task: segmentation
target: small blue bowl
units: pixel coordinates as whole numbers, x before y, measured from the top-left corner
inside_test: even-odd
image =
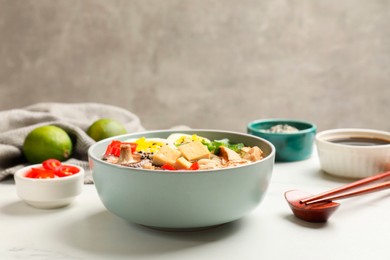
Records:
[[[279,162],[288,162],[304,160],[311,156],[313,148],[313,144],[317,129],[315,124],[302,121],[286,119],[264,119],[250,122],[247,126],[247,133],[266,139],[274,145],[276,149],[276,155],[275,160]],[[287,132],[283,133],[269,132],[265,131],[276,125],[286,125],[294,127],[299,130],[295,132]]]

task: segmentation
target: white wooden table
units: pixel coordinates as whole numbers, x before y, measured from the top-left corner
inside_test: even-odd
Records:
[[[252,213],[240,220],[223,226],[205,231],[177,233],[158,231],[129,223],[106,211],[99,198],[93,185],[86,185],[82,194],[69,207],[52,210],[43,210],[30,207],[17,197],[14,183],[12,179],[0,183],[0,259],[220,259],[335,259],[390,259],[390,191],[383,191],[340,201],[341,205],[326,224],[314,224],[301,221],[293,216],[283,196],[284,192],[291,189],[299,189],[313,193],[321,192],[341,185],[351,181],[330,176],[320,170],[317,156],[315,153],[311,159],[299,162],[276,164],[268,191],[262,203]]]

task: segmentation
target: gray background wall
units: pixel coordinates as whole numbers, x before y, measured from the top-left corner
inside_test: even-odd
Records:
[[[147,129],[159,129],[182,124],[197,128],[212,128],[245,131],[246,122],[260,118],[283,117],[313,121],[321,129],[341,127],[364,127],[390,131],[389,110],[390,86],[390,1],[367,0],[274,0],[270,1],[258,0],[163,0],[85,0],[0,0],[0,111],[41,102],[100,102],[120,106],[137,114]]]

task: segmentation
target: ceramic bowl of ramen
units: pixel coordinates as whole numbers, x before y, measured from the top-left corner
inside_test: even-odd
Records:
[[[312,154],[313,147],[316,130],[316,125],[312,123],[300,120],[286,119],[262,119],[250,122],[247,126],[247,131],[248,133],[265,139],[271,142],[276,148],[276,161],[281,162],[290,162],[304,160],[310,158]]]
[[[354,178],[365,178],[383,172],[390,170],[390,132],[368,129],[352,129],[334,129],[322,131],[316,135],[316,145],[322,170],[329,174],[341,177]]]
[[[243,217],[258,207],[265,195],[270,181],[274,164],[275,148],[271,143],[261,138],[241,133],[213,130],[191,130],[175,131],[171,130],[151,131],[123,135],[100,141],[91,146],[88,151],[90,166],[98,195],[108,211],[130,222],[154,228],[168,230],[181,230],[204,229],[234,221]]]

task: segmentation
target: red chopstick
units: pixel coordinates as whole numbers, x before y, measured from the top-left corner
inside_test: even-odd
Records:
[[[300,202],[303,204],[311,204],[326,201],[345,198],[359,195],[376,191],[385,189],[390,187],[390,181],[381,183],[379,184],[370,186],[366,188],[349,192],[343,193],[343,192],[372,183],[376,181],[384,179],[390,177],[390,171],[383,173],[359,180],[349,184],[333,189],[329,191],[318,194],[302,200]]]

